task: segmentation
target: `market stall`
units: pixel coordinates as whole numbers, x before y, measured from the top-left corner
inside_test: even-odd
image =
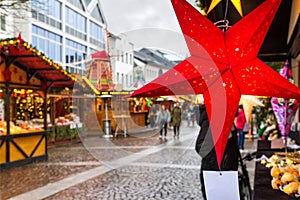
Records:
[[[93,87],[90,82],[85,76],[74,75],[77,81],[73,85],[73,89],[71,90],[67,87],[58,87],[52,88],[49,92],[48,97],[50,100],[50,105],[48,106],[50,111],[50,121],[52,125],[48,139],[52,142],[64,141],[69,140],[78,139],[78,132],[83,133],[87,126],[91,126],[89,125],[96,120],[86,118],[90,112],[94,112],[92,108],[95,104],[95,100],[100,93]]]
[[[277,145],[273,145],[274,141],[258,141],[257,150],[256,154],[258,159],[265,158],[269,159],[263,159],[259,162],[256,163],[255,172],[254,189],[253,200],[274,199],[283,199],[281,200],[295,199],[300,196],[298,192],[298,187],[294,189],[288,185],[293,182],[297,182],[296,179],[298,179],[299,153],[294,149],[289,148],[286,153],[284,148],[281,148]],[[292,178],[288,181],[286,181],[287,175],[291,175],[289,174],[293,174]],[[281,142],[283,147],[282,140]]]
[[[47,95],[50,88],[72,86],[74,80],[66,71],[49,59],[43,54],[26,42],[20,36],[17,38],[11,38],[0,41],[0,93],[0,148],[0,166],[3,167],[15,166],[36,161],[47,159],[47,139],[48,129],[51,125],[47,116],[48,110],[48,100]]]

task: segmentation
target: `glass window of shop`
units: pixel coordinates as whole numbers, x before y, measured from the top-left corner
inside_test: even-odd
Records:
[[[66,30],[66,32],[78,38],[86,41],[87,40],[86,27],[86,18],[75,11],[68,7],[66,7],[65,12]]]
[[[31,8],[32,17],[51,26],[61,30],[62,28],[62,5],[59,1],[55,0],[32,0],[31,3],[32,7]]]
[[[86,57],[87,47],[81,44],[76,42],[69,39],[66,39],[66,47],[65,51],[66,55],[66,63],[69,63],[68,67],[66,69],[71,73],[77,73],[81,75],[83,75],[85,70],[86,65],[84,61],[85,61]]]
[[[34,25],[32,27],[32,45],[36,47],[51,59],[56,62],[62,62],[62,37],[54,33]]]
[[[103,49],[105,48],[104,39],[104,32],[103,28],[99,25],[91,21],[90,22],[90,42],[98,47],[101,47],[99,48]]]

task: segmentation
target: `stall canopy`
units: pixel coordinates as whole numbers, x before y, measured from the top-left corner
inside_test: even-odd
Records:
[[[71,75],[60,66],[47,57],[42,53],[21,38],[21,34],[16,38],[11,38],[0,40],[0,49],[1,63],[6,62],[6,69],[4,72],[5,81],[9,81],[12,73],[14,73],[8,69],[10,64],[14,64],[23,70],[27,72],[27,81],[34,77],[35,77],[43,81],[43,87],[47,88],[52,87],[72,87],[75,81],[75,77]]]

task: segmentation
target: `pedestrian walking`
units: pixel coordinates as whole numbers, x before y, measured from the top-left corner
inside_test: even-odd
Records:
[[[189,127],[191,122],[192,126],[193,127],[194,127],[195,117],[195,113],[194,106],[192,105],[190,105],[188,110],[187,117],[187,126]]]
[[[173,127],[173,129],[174,135],[172,136],[177,137],[175,136],[179,137],[180,132],[180,128],[182,116],[182,111],[180,107],[180,104],[178,103],[176,103],[174,108],[172,109],[171,114],[171,123]]]
[[[236,128],[239,136],[238,139],[238,145],[240,150],[243,150],[244,148],[244,143],[245,135],[243,130],[246,122],[246,119],[243,107],[243,105],[239,105],[237,113],[236,122]]]
[[[155,105],[150,108],[148,118],[150,123],[150,127],[153,128],[155,127],[156,117],[156,106]]]
[[[171,119],[169,110],[166,109],[165,105],[162,105],[160,110],[157,115],[156,124],[158,124],[160,131],[160,139],[165,139],[167,135],[167,131],[168,123],[170,122],[170,118]]]
[[[237,171],[238,167],[238,150],[239,152],[237,141],[237,131],[233,123],[231,132],[228,139],[221,164],[220,169],[219,169],[213,140],[205,105],[199,105],[199,119],[197,122],[200,127],[200,130],[196,142],[195,149],[197,153],[201,156],[202,160],[201,159],[200,179],[202,195],[205,200],[206,200],[205,186],[204,183],[203,172],[204,170],[209,171],[218,171],[220,170],[225,171],[232,170]]]

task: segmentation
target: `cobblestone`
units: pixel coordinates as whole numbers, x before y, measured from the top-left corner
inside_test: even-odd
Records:
[[[174,200],[190,199],[202,200],[199,179],[199,173],[201,160],[194,150],[194,145],[195,139],[198,133],[198,127],[193,128],[189,127],[183,127],[180,139],[173,138],[170,131],[167,142],[159,140],[157,135],[146,138],[132,137],[120,138],[109,140],[98,137],[86,137],[81,144],[74,144],[52,148],[48,150],[49,157],[48,161],[0,171],[0,179],[1,183],[6,183],[0,185],[0,199],[6,199],[12,197],[16,199],[30,199],[31,195],[38,195],[37,190],[44,191],[45,200],[60,199],[92,199],[114,200],[118,199],[127,200],[155,200],[159,199]],[[70,178],[70,183],[64,186],[65,189],[54,189],[48,184],[59,185],[61,180],[65,181]],[[71,183],[77,178],[83,176],[86,173],[85,179],[81,181],[76,180],[76,184]]]

